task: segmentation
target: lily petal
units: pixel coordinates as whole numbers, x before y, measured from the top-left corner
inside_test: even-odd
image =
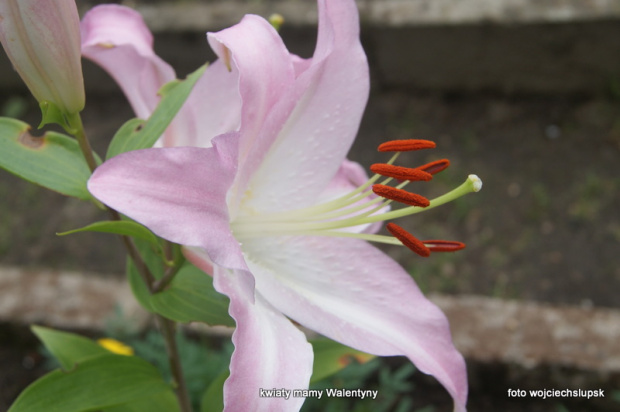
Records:
[[[241,123],[241,97],[238,91],[238,71],[235,67],[230,72],[220,58],[210,65],[194,87],[187,100],[182,107],[173,122],[177,134],[161,143],[165,146],[181,146],[210,147],[212,139],[217,135],[238,131]],[[185,132],[179,129],[184,126]]]
[[[200,246],[208,250],[209,256],[214,263],[233,268],[246,268],[239,244],[230,231],[229,220],[226,203],[226,195],[234,178],[236,167],[236,148],[238,136],[231,134],[215,138],[213,148],[159,148],[134,151],[122,154],[107,161],[95,171],[88,183],[88,188],[92,194],[109,206],[145,225],[158,235],[173,242],[189,246]]]
[[[240,176],[245,176],[259,164],[264,154],[264,138],[273,135],[278,131],[265,124],[275,105],[281,101],[283,93],[291,88],[295,78],[295,71],[292,58],[275,29],[263,18],[253,15],[246,15],[239,24],[215,33],[208,33],[208,40],[213,50],[226,65],[239,70],[239,83],[238,90],[242,100],[241,115],[239,161],[240,169],[249,171]],[[284,105],[289,109],[279,112],[283,118],[290,113],[293,103],[289,101]],[[238,189],[233,195],[238,195],[243,191],[245,182],[240,182]],[[276,122],[279,128],[284,120]],[[232,205],[238,202],[233,200]]]
[[[214,285],[218,291],[227,295],[231,300],[229,312],[238,324],[232,337],[235,347],[230,366],[231,374],[224,387],[224,412],[247,411],[263,412],[280,411],[290,412],[299,411],[305,399],[300,397],[281,398],[275,397],[261,397],[260,389],[304,389],[308,387],[312,371],[313,355],[312,346],[307,342],[304,334],[260,295],[254,296],[254,288],[252,274],[240,270],[234,271],[216,267],[214,281]]]
[[[319,5],[319,32],[317,45],[311,65],[298,75],[293,87],[285,91],[262,133],[261,147],[252,156],[267,152],[264,158],[249,181],[248,188],[255,196],[246,203],[249,207],[259,211],[271,211],[286,210],[312,204],[337,172],[356,135],[368,96],[369,80],[367,61],[359,40],[359,23],[355,1],[330,1],[320,0]],[[243,174],[253,173],[254,169],[244,167]],[[291,101],[296,105],[291,113]],[[295,66],[300,70],[299,60]]]
[[[130,103],[137,116],[144,119],[148,118],[159,102],[158,91],[162,85],[176,78],[174,70],[153,52],[153,37],[139,13],[127,7],[115,5],[100,5],[87,12],[81,23],[82,45],[82,55],[93,61],[106,70],[120,86]]]
[[[257,290],[282,313],[303,325],[339,342],[365,352],[382,356],[405,355],[422,371],[436,377],[454,398],[456,411],[464,411],[467,397],[467,384],[465,362],[452,344],[448,322],[442,312],[422,294],[410,276],[393,260],[379,250],[365,242],[355,239],[339,239],[320,237],[272,237],[274,238],[245,239],[243,244],[247,263],[255,278]]]

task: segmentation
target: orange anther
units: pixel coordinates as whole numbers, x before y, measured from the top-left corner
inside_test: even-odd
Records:
[[[417,169],[424,171],[433,175],[438,173],[446,169],[450,165],[450,161],[447,159],[442,159],[440,160],[434,161],[429,163],[422,166],[417,167]]]
[[[383,152],[393,152],[410,151],[426,149],[434,148],[437,146],[434,142],[426,140],[410,139],[408,140],[394,140],[383,143],[378,147],[378,151]]]
[[[454,252],[465,248],[465,244],[461,242],[456,241],[438,240],[426,240],[422,242],[429,248],[431,252]]]
[[[394,188],[390,186],[379,184],[375,184],[372,188],[373,192],[378,195],[385,198],[413,206],[426,207],[430,205],[430,201],[426,198],[420,195],[413,193],[400,189]]]
[[[427,257],[430,256],[430,249],[426,247],[424,243],[416,238],[401,227],[393,223],[389,223],[385,226],[391,234],[399,240],[407,247],[414,252],[423,257]]]
[[[425,171],[415,168],[409,168],[397,166],[386,164],[374,164],[369,168],[372,172],[383,176],[395,178],[400,180],[417,181],[428,181],[432,179],[432,175]]]

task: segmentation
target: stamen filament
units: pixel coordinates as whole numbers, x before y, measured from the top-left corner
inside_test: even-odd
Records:
[[[299,222],[278,220],[280,221],[266,222],[261,215],[261,220],[244,219],[243,221],[233,222],[233,228],[235,235],[241,237],[255,234],[264,235],[268,233],[277,233],[282,235],[293,233],[304,233],[318,231],[331,230],[362,225],[382,221],[390,220],[414,214],[442,205],[458,198],[466,194],[479,191],[482,185],[481,180],[475,175],[469,175],[468,179],[458,187],[451,191],[443,195],[431,200],[429,206],[422,208],[414,206],[404,208],[384,213],[374,214],[386,205],[384,204],[380,205],[370,211],[363,214],[339,220],[329,221],[321,221]]]
[[[306,231],[293,231],[285,233],[286,236],[317,236],[358,238],[359,239],[379,243],[401,246],[402,244],[399,240],[391,236],[363,233],[338,231],[320,230],[308,230]],[[249,235],[244,235],[245,238],[252,237],[277,236],[283,235],[279,233],[254,233]]]
[[[271,218],[278,221],[285,219],[295,218],[298,216],[317,215],[321,213],[332,211],[354,203],[368,196],[371,191],[365,191],[383,176],[375,174],[363,184],[354,190],[343,195],[335,199],[329,201],[304,208],[275,213],[266,213],[261,215],[261,220],[267,221]],[[396,161],[400,153],[395,153],[387,163],[387,164],[391,164]],[[382,184],[387,184],[392,179],[386,179]]]

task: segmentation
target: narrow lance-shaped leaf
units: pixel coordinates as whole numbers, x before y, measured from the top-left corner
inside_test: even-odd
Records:
[[[207,66],[204,65],[192,73],[184,80],[175,80],[164,85],[160,90],[161,100],[153,113],[148,120],[132,119],[125,123],[116,134],[110,144],[106,157],[108,159],[124,152],[152,147],[158,139],[164,132],[185,102],[195,84],[205,71]]]
[[[76,140],[62,134],[54,132],[48,132],[40,138],[31,135],[29,125],[16,119],[0,118],[0,167],[28,181],[69,196],[85,199],[92,199],[86,187],[86,183],[91,173]]]
[[[144,240],[154,245],[158,245],[158,239],[152,232],[143,226],[135,222],[129,221],[103,221],[101,222],[96,222],[81,228],[59,233],[57,234],[60,236],[89,231],[122,235],[129,236]]]

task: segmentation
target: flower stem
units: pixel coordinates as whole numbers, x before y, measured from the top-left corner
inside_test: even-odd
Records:
[[[153,288],[151,291],[152,294],[160,293],[167,287],[174,278],[179,268],[169,268],[165,273],[163,277],[158,280],[153,284]]]
[[[157,313],[156,317],[159,328],[164,338],[170,366],[174,382],[175,391],[181,412],[192,412],[191,404],[187,388],[182,369],[178,348],[175,337],[176,324],[172,321],[158,314]]]
[[[94,156],[93,151],[88,139],[84,130],[82,121],[79,112],[69,117],[68,122],[71,127],[72,134],[75,136],[78,142],[79,146],[91,172],[95,170],[97,166],[97,163]]]
[[[181,412],[192,412],[191,402],[184,377],[175,336],[176,322],[155,313],[157,323],[166,343],[166,349],[173,378],[176,396]],[[147,286],[151,294],[159,292],[165,288],[172,280],[180,268],[182,260],[176,261],[174,266],[169,268],[162,279],[157,280],[145,262],[132,239],[126,235],[120,237],[130,258],[134,263],[142,279]],[[97,165],[92,148],[85,133],[79,112],[68,119],[71,128],[70,132],[76,137],[83,155],[92,173],[96,169]],[[121,221],[120,214],[115,210],[106,206],[112,221]]]

